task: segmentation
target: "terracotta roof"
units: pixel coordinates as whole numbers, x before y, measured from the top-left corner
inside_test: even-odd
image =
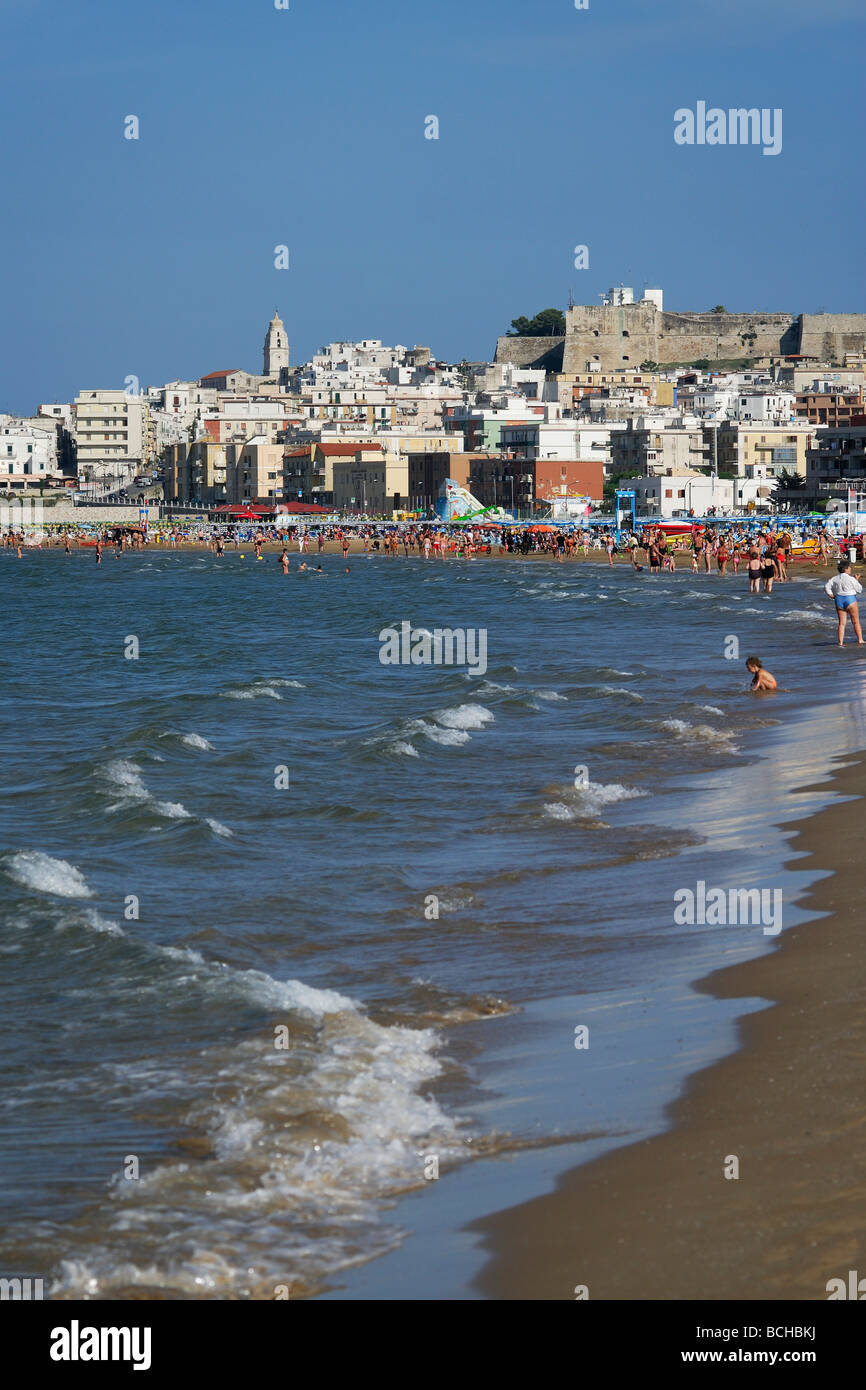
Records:
[[[223,378],[236,373],[244,369],[227,369],[223,371],[216,371],[208,374],[199,379],[202,382],[217,378]]]

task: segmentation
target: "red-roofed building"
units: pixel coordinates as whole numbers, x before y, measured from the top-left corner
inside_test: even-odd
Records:
[[[384,452],[382,444],[377,441],[346,440],[314,443],[302,451],[290,450],[286,453],[285,488],[287,497],[296,496],[298,500],[307,502],[332,503],[334,499],[334,463],[359,465],[376,461],[383,468]]]
[[[224,391],[243,391],[254,389],[258,381],[256,377],[240,369],[224,369],[226,370],[212,372],[199,379],[199,383],[202,387]]]

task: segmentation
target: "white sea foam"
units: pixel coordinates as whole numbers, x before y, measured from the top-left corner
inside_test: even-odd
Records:
[[[590,782],[569,789],[565,794],[567,799],[545,804],[544,811],[549,817],[560,820],[593,819],[597,817],[603,807],[615,804],[622,801],[645,797],[649,794],[643,789],[631,787],[618,783],[608,784]]]
[[[599,805],[606,805],[647,796],[648,792],[639,788],[629,787],[619,783],[602,784],[589,781],[584,787],[578,787],[574,789],[578,798],[588,802],[594,802]]]
[[[194,732],[190,732],[180,736],[180,742],[190,747],[204,751],[214,751],[214,745],[206,738]]]
[[[6,856],[4,866],[9,876],[21,885],[34,891],[69,898],[92,897],[93,893],[80,870],[68,862],[34,850],[21,850]]]
[[[423,733],[430,740],[445,746],[458,746],[469,741],[470,735],[464,730],[444,727],[421,720],[417,722],[418,731]]]
[[[625,688],[605,685],[598,688],[599,693],[610,696],[623,696],[635,702],[643,702],[643,696],[636,692]]]
[[[256,981],[249,994],[279,1018],[298,1011],[316,1022],[315,1032],[305,1034],[301,1051],[279,1052],[260,1037],[221,1046],[180,1073],[172,1061],[156,1067],[151,1061],[109,1064],[109,1073],[125,1091],[173,1093],[182,1098],[184,1122],[210,1145],[208,1163],[169,1159],[155,1165],[136,1183],[115,1182],[90,1220],[86,1251],[70,1240],[50,1291],[106,1296],[133,1285],[199,1297],[249,1296],[272,1299],[276,1285],[311,1284],[339,1267],[379,1254],[399,1243],[399,1232],[382,1224],[383,1199],[410,1186],[423,1186],[425,1152],[434,1151],[445,1162],[466,1152],[458,1127],[427,1092],[442,1068],[435,1054],[441,1041],[435,1030],[376,1025],[349,997],[294,981],[279,982],[254,972],[225,971],[235,985],[239,975]]]
[[[733,752],[737,751],[733,742],[734,733],[719,730],[705,724],[695,724],[679,719],[662,720],[660,727],[671,733],[678,739],[685,743],[698,743],[717,747],[720,751]]]
[[[544,689],[533,690],[533,694],[536,698],[552,702],[567,702],[567,697],[554,690]]]
[[[222,837],[228,838],[233,836],[232,830],[219,821],[213,818],[207,817],[204,821],[214,833]]]
[[[436,722],[446,728],[463,730],[483,728],[486,724],[494,721],[494,716],[489,709],[481,705],[467,703],[451,708],[447,708],[434,715]]]
[[[128,759],[115,759],[104,765],[98,772],[110,793],[118,799],[111,809],[120,809],[135,804],[145,805],[156,814],[167,819],[192,819],[192,814],[179,802],[161,801],[147,788],[142,779],[140,766]]]
[[[703,711],[719,716],[723,716],[724,712],[721,708],[711,705],[706,704],[704,705],[699,705],[697,708]]]
[[[161,800],[154,795],[143,782],[139,765],[128,759],[115,759],[98,769],[98,775],[108,795],[113,798],[110,810],[121,810],[136,806],[140,806],[160,818],[172,820],[184,820],[197,819],[181,802]],[[231,836],[232,832],[218,821],[204,817],[204,822],[216,833],[223,836]]]
[[[391,751],[402,756],[420,757],[419,753],[412,744],[404,740],[396,740],[391,746]]]
[[[252,700],[260,698],[269,698],[280,701],[282,697],[272,685],[257,685],[225,692],[224,698],[236,700]]]
[[[775,620],[783,622],[822,622],[829,621],[832,615],[828,609],[814,608],[793,610],[775,615]]]
[[[82,916],[82,921],[87,928],[95,933],[115,937],[126,937],[126,932],[116,922],[104,917],[94,909],[84,909]]]
[[[484,680],[478,688],[478,694],[485,696],[493,694],[504,693],[515,693],[515,687],[507,684],[500,684]],[[467,675],[466,679],[471,679],[471,675]]]

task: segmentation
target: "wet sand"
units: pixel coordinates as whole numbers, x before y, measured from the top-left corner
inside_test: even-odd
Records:
[[[833,871],[799,900],[804,911],[830,915],[784,932],[770,952],[758,959],[713,973],[698,986],[720,998],[761,997],[774,1003],[741,1022],[741,1051],[695,1076],[668,1114],[673,1127],[663,1135],[625,1147],[565,1175],[552,1193],[474,1224],[491,1256],[477,1283],[482,1295],[494,1299],[574,1299],[576,1285],[587,1285],[589,1299],[752,1300],[825,1300],[827,1281],[857,1270],[866,1277],[866,1120],[863,1113],[866,1076],[866,949],[859,897],[862,883],[862,797],[866,791],[866,761],[845,764],[827,790],[859,799],[829,806],[798,826],[791,842],[801,871]],[[731,1154],[739,1158],[739,1179],[726,1179],[723,1167]]]

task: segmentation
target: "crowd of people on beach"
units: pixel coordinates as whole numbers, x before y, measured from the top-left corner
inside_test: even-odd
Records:
[[[146,525],[60,525],[26,532],[8,528],[2,535],[2,545],[17,549],[63,547],[67,553],[84,548],[113,551],[202,547],[223,555],[228,547],[282,545],[321,552],[334,541],[346,552],[430,557],[492,555],[545,555],[560,561],[601,552],[612,566],[617,556],[627,557],[636,570],[674,571],[683,560],[693,572],[717,570],[721,575],[747,570],[751,586],[785,580],[794,550],[805,552],[816,563],[829,563],[860,542],[839,538],[819,523],[779,526],[773,524],[685,526],[673,534],[661,524],[648,523],[618,534],[609,525],[566,527],[545,523],[503,526],[439,523],[435,522],[296,525],[284,527],[268,524],[177,522]]]

